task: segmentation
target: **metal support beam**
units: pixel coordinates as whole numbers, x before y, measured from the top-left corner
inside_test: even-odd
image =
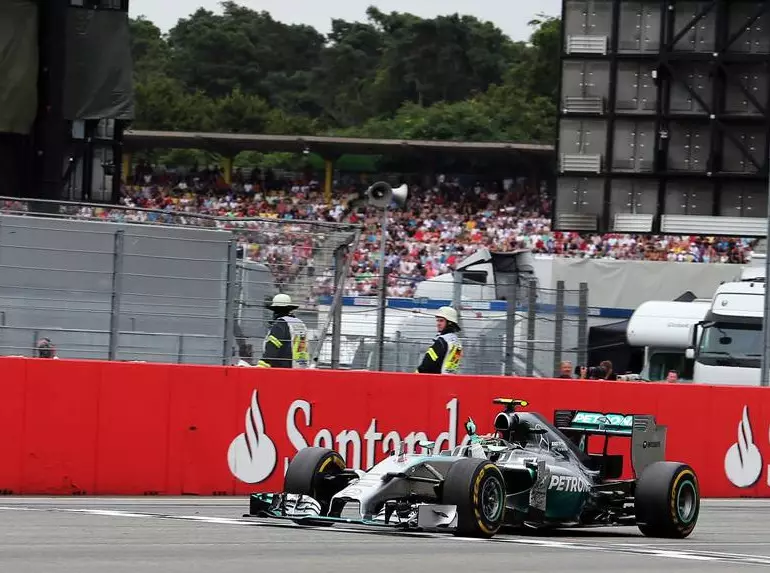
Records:
[[[711,174],[721,172],[723,168],[724,135],[716,121],[710,121],[710,142],[709,157],[707,163],[707,171]],[[725,109],[725,93],[727,82],[726,76],[716,60],[712,60],[710,67],[710,72],[712,76],[712,83],[711,102],[716,115]],[[726,0],[720,0],[715,8],[715,47],[717,51],[727,38],[729,15]],[[714,192],[712,197],[711,216],[718,216],[721,204],[721,182],[715,182],[712,188]]]
[[[732,73],[730,67],[722,63],[717,63],[718,68],[724,75],[726,81],[725,86],[731,83],[740,89],[742,93],[752,105],[754,105],[760,113],[766,116],[767,112],[767,107],[763,104],[759,102],[738,76]],[[723,108],[716,108],[721,112]],[[765,117],[766,121],[769,118]]]
[[[766,277],[763,287],[765,291],[763,313],[763,352],[761,366],[761,371],[760,386],[770,386],[770,378],[768,375],[770,372],[770,297],[767,287],[767,279]],[[765,276],[770,278],[770,248],[766,248],[765,261]],[[770,243],[770,201],[768,201],[766,242]],[[770,192],[770,177],[768,180],[768,192]]]
[[[40,59],[38,84],[39,88],[38,112],[35,124],[33,160],[32,187],[24,194],[28,197],[52,200],[60,200],[65,182],[63,178],[65,153],[66,125],[63,116],[63,106],[66,54],[66,28],[63,24],[66,20],[69,2],[56,1],[38,2],[40,7],[39,28],[39,47]],[[50,203],[34,203],[29,206],[36,211],[55,212],[56,206]]]
[[[673,51],[675,45],[707,15],[714,9],[720,0],[712,0],[712,2],[693,17],[687,25],[683,29],[678,32],[667,46],[669,51]]]
[[[656,82],[657,87],[656,94],[656,116],[655,120],[656,142],[654,170],[659,175],[658,186],[656,215],[653,224],[653,232],[660,232],[662,222],[662,218],[665,213],[665,202],[667,187],[667,178],[662,174],[668,171],[668,157],[670,137],[669,124],[663,121],[663,116],[670,113],[670,92],[671,82],[668,70],[663,67],[663,62],[667,61],[669,50],[668,46],[673,35],[674,21],[674,12],[668,9],[669,4],[668,0],[660,0],[660,34],[659,39],[660,51]]]
[[[725,54],[732,46],[746,31],[746,29],[753,25],[759,18],[770,11],[770,3],[766,2],[761,3],[755,11],[738,29],[734,34],[729,37],[721,47],[717,49],[717,53],[721,55]],[[729,19],[724,25],[729,26]]]
[[[719,120],[716,113],[714,112],[713,105],[708,105],[692,87],[688,82],[680,79],[676,72],[668,62],[663,64],[669,71],[671,77],[683,85],[690,95],[704,108],[705,112],[709,114],[711,121],[715,122],[716,126],[720,128],[722,134],[732,141],[739,150],[743,154],[744,158],[753,163],[758,170],[762,170],[762,167],[751,154],[747,147],[723,125]]]
[[[112,147],[113,163],[112,188],[111,192],[110,203],[119,205],[121,196],[121,187],[123,179],[130,174],[124,172],[123,136],[126,125],[125,120],[115,120],[114,126],[113,143]],[[130,170],[130,160],[126,169]]]
[[[611,28],[614,32],[611,36],[610,57],[608,107],[606,137],[606,143],[604,153],[605,171],[612,171],[614,162],[617,88],[619,35],[621,8],[621,0],[613,0],[612,5],[613,14]],[[611,228],[610,209],[612,193],[612,182],[610,178],[605,178],[603,192],[603,206],[599,224],[599,232],[609,232]]]

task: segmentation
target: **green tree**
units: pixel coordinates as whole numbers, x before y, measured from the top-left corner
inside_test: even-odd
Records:
[[[300,72],[311,72],[318,64],[325,37],[311,27],[285,24],[276,21],[266,12],[257,12],[230,2],[222,2],[223,14],[217,15],[201,8],[188,18],[180,20],[169,33],[169,43],[172,50],[172,71],[188,88],[200,90],[212,97],[223,97],[238,88],[247,94],[258,95],[274,104],[277,94],[270,88],[286,82],[288,77],[292,89],[297,90],[296,80],[302,82],[302,77],[294,77]]]
[[[539,18],[530,22],[530,26],[534,28],[530,41],[532,47],[524,51],[516,64],[509,70],[507,78],[509,82],[515,79],[519,81],[521,86],[533,95],[552,98],[555,106],[557,101],[560,71],[559,65],[561,36],[561,19],[546,16],[541,14]]]
[[[169,46],[158,27],[143,17],[130,20],[131,51],[134,62],[134,76],[139,80],[155,75],[165,75],[168,71],[171,54]]]
[[[332,21],[332,29],[328,37],[329,44],[321,52],[319,65],[313,70],[312,92],[320,109],[323,120],[340,127],[350,127],[359,124],[372,116],[372,107],[373,87],[385,42],[383,33],[370,23],[351,23],[336,19]]]
[[[394,138],[493,141],[501,140],[552,142],[555,134],[559,71],[560,20],[543,16],[530,23],[533,29],[529,43],[511,41],[493,24],[457,14],[425,19],[406,13],[384,13],[370,6],[367,23],[334,20],[327,38],[312,28],[278,23],[266,12],[258,12],[229,1],[222,3],[222,15],[201,8],[182,20],[165,37],[153,23],[141,17],[131,21],[138,113],[134,128],[307,135],[330,134]]]
[[[481,22],[471,16],[442,16],[429,20],[398,13],[385,14],[371,6],[367,12],[370,19],[384,34],[385,43],[374,86],[377,111],[390,114],[407,101],[429,106],[439,102],[458,102],[486,89],[491,85],[501,81],[513,55],[512,42],[494,24]]]

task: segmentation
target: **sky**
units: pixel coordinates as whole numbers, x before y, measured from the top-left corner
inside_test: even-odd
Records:
[[[258,11],[269,11],[274,19],[289,24],[304,24],[311,25],[324,34],[329,32],[332,18],[354,21],[364,21],[368,5],[374,5],[384,12],[408,12],[421,17],[431,18],[439,15],[456,13],[475,16],[480,19],[492,22],[515,41],[526,41],[533,30],[526,24],[540,13],[559,17],[562,0],[364,0],[236,0],[237,3]],[[129,0],[130,17],[136,17],[142,15],[152,21],[165,33],[174,26],[178,19],[187,17],[201,7],[219,13],[219,0]]]

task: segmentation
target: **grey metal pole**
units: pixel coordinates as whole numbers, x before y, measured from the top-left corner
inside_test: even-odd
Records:
[[[178,339],[178,356],[177,363],[180,364],[184,363],[184,334],[179,334]]]
[[[377,347],[377,370],[383,372],[384,368],[385,321],[387,300],[386,251],[389,213],[387,207],[383,211],[381,226],[381,240],[379,290],[378,315],[376,341]]]
[[[565,281],[557,281],[556,304],[554,323],[554,352],[553,356],[554,362],[553,366],[554,376],[559,376],[562,359],[564,331],[565,299]]]
[[[335,252],[335,295],[331,309],[332,319],[331,362],[331,368],[336,371],[340,366],[341,344],[342,320],[342,296],[344,295],[345,281],[347,275],[346,268],[348,260],[344,248],[338,248]],[[322,331],[325,335],[326,330]]]
[[[536,310],[537,299],[536,282],[531,279],[528,284],[527,335],[527,339],[526,377],[534,377],[535,346],[537,313]]]
[[[767,225],[765,255],[765,281],[764,285],[765,291],[763,321],[762,325],[763,331],[763,356],[761,366],[761,371],[760,386],[770,386],[770,380],[767,373],[770,369],[770,327],[770,298],[767,291],[767,282],[770,277],[770,252],[770,200],[768,200]],[[770,176],[767,183],[770,190]],[[770,167],[770,156],[767,163]]]
[[[121,229],[116,231],[114,239],[113,264],[112,287],[109,342],[108,357],[110,361],[116,360],[119,346],[119,329],[123,274],[124,250],[124,230]]]
[[[235,343],[235,301],[237,290],[236,278],[237,264],[237,239],[234,237],[229,240],[228,247],[228,259],[226,273],[225,298],[224,319],[224,333],[222,361],[222,365],[229,365],[233,363],[232,356]]]
[[[579,284],[578,335],[578,347],[577,364],[581,366],[587,366],[588,356],[588,283],[582,282]]]
[[[517,290],[518,286],[515,280],[509,286],[507,301],[506,316],[505,354],[504,373],[505,376],[514,376],[514,353],[515,347],[514,343],[517,300]]]
[[[461,314],[462,306],[462,292],[464,273],[461,269],[458,271],[454,271],[453,276],[453,305],[458,314],[458,326],[462,327],[462,318]]]

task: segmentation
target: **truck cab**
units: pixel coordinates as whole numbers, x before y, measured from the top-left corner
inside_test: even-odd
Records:
[[[725,385],[758,386],[760,382],[763,341],[762,327],[764,311],[765,281],[763,275],[748,277],[744,280],[722,284],[715,293],[710,307],[703,320],[692,326],[690,330],[690,346],[686,349],[687,357],[694,360],[693,378],[697,383]]]

